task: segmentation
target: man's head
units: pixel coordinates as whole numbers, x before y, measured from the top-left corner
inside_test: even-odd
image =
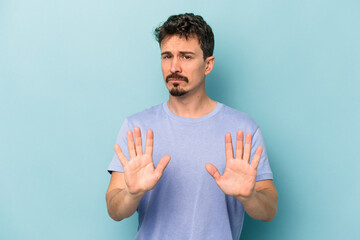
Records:
[[[175,35],[181,37],[185,37],[185,39],[197,37],[201,48],[203,52],[203,56],[204,60],[208,57],[213,56],[214,44],[214,36],[211,28],[204,20],[201,16],[190,13],[184,13],[186,14],[173,15],[168,18],[162,25],[155,29],[154,33],[157,40],[160,46],[165,38]]]
[[[205,78],[212,70],[214,62],[213,52],[214,46],[214,37],[211,28],[206,23],[201,16],[197,16],[193,14],[182,14],[178,15],[170,16],[166,22],[155,30],[155,36],[159,43],[161,50],[161,67],[166,85],[169,91],[172,96],[182,96],[190,92],[198,95],[205,94]]]

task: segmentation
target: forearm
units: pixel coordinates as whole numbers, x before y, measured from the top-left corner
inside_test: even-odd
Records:
[[[242,203],[247,214],[251,217],[257,220],[261,220],[266,222],[270,221],[275,217],[277,210],[277,198],[278,200],[277,192],[272,190],[266,189],[259,191],[254,191],[252,195],[248,198],[236,197],[236,199]]]
[[[106,199],[107,201],[107,205],[109,216],[116,221],[120,221],[125,218],[132,216],[135,212],[143,196],[144,195],[140,195],[134,196],[129,193],[124,189],[113,189],[111,192],[107,193]]]

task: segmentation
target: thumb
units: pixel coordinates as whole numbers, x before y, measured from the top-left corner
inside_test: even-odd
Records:
[[[221,176],[219,172],[215,166],[209,163],[207,163],[205,167],[208,172],[215,180],[215,181],[219,180],[219,179]]]
[[[163,173],[164,170],[168,164],[171,158],[169,155],[165,155],[165,156],[161,158],[155,170],[159,177],[161,177]]]

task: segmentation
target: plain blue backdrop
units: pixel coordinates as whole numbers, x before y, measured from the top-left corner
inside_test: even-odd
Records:
[[[37,0],[0,0],[0,204],[0,239],[133,239],[137,226],[137,215],[121,222],[113,222],[106,213],[105,194],[110,177],[106,170],[113,155],[113,145],[122,121],[126,116],[167,100],[168,94],[164,86],[160,69],[160,51],[151,31],[173,13],[192,12],[202,15],[212,27],[215,34],[215,68],[206,81],[209,95],[214,99],[251,115],[261,127],[265,138],[279,196],[278,214],[272,222],[266,223],[246,218],[241,239],[359,239],[358,225],[360,194],[358,175],[360,168],[359,148],[360,120],[360,2],[355,0],[335,1],[316,0],[272,1],[195,1],[191,0],[171,1],[59,0],[55,1]]]

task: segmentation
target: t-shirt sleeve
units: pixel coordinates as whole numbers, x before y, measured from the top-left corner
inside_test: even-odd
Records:
[[[120,148],[128,160],[129,158],[127,143],[127,140],[126,135],[127,131],[131,130],[131,129],[128,119],[125,119],[120,129],[116,139],[116,144],[119,144]],[[114,151],[114,155],[111,162],[108,167],[108,172],[111,173],[114,171],[119,172],[123,172],[123,167],[118,157]]]
[[[257,128],[252,138],[251,159],[252,160],[258,146],[262,146],[263,147],[263,151],[261,157],[257,170],[257,174],[256,181],[266,180],[271,179],[273,179],[273,174],[271,170],[265,145],[265,144],[260,128]]]

